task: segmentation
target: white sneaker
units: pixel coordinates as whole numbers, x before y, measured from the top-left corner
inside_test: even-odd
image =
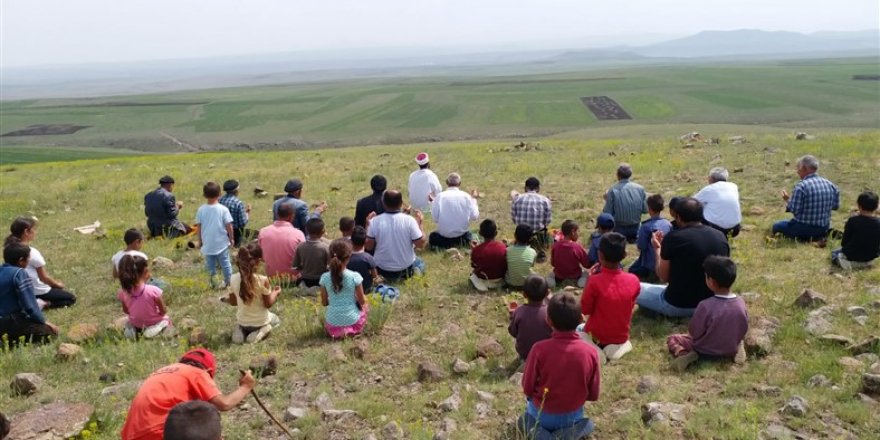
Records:
[[[242,330],[241,326],[237,325],[235,325],[233,330],[232,337],[232,342],[236,344],[241,344],[243,343],[245,338]]]
[[[146,338],[152,338],[157,336],[169,325],[168,321],[163,319],[157,323],[151,326],[145,327],[143,330],[143,336]]]
[[[255,343],[260,341],[266,337],[270,333],[272,329],[272,325],[265,325],[254,331],[249,334],[246,339],[248,343]]]
[[[628,339],[625,343],[621,344],[610,344],[605,346],[604,351],[609,361],[615,361],[620,359],[624,355],[631,351],[633,347],[631,343]]]

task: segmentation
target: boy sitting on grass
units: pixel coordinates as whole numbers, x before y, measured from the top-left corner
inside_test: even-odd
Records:
[[[329,257],[329,240],[323,237],[325,232],[325,223],[320,217],[313,217],[306,222],[307,240],[299,245],[296,249],[293,261],[293,268],[298,278],[298,284],[302,287],[307,288],[310,294],[316,294],[322,274],[328,270]]]
[[[555,288],[557,284],[569,283],[574,284],[581,288],[585,285],[588,273],[584,270],[591,266],[588,257],[587,252],[578,241],[579,235],[579,225],[572,220],[565,220],[560,227],[564,238],[552,245],[551,264],[553,268],[553,274],[547,277],[547,282],[550,288]]]
[[[745,361],[745,353],[743,347],[743,340],[750,324],[745,303],[742,298],[729,291],[736,278],[736,265],[730,258],[719,256],[708,256],[703,265],[706,276],[706,283],[715,295],[703,300],[698,305],[688,327],[688,334],[672,334],[667,339],[667,345],[674,358],[672,367],[682,372],[702,355],[715,358],[733,358],[738,363]]]
[[[522,287],[526,279],[532,272],[532,268],[535,262],[537,255],[537,251],[528,244],[533,235],[533,231],[531,227],[524,224],[519,224],[515,230],[515,243],[507,248],[506,255],[507,271],[505,275],[505,281],[508,286],[515,287]]]
[[[118,279],[119,275],[118,271],[120,262],[125,255],[138,256],[149,261],[149,257],[142,251],[144,239],[143,233],[139,229],[131,228],[125,231],[123,239],[127,247],[123,250],[119,251],[110,258],[113,266],[112,271],[112,275],[114,279]],[[160,288],[165,294],[169,290],[170,286],[166,281],[151,276],[146,284]]]
[[[589,259],[589,264],[591,267],[599,263],[598,253],[599,245],[602,235],[609,232],[612,232],[615,226],[615,219],[610,213],[602,213],[597,217],[596,224],[596,230],[590,235],[590,245],[588,253]]]
[[[865,268],[870,266],[874,260],[880,256],[880,219],[876,215],[878,204],[878,194],[868,191],[858,195],[857,202],[859,209],[858,214],[851,217],[846,222],[841,243],[842,247],[832,252],[832,263],[846,270]]]
[[[364,251],[366,239],[366,229],[361,226],[355,226],[352,231],[350,238],[352,249],[352,253],[347,268],[360,274],[363,280],[362,283],[364,293],[368,294],[372,292],[373,282],[379,278],[377,267],[372,255]]]
[[[215,406],[202,400],[192,400],[176,404],[170,411],[164,425],[163,440],[222,440],[222,434],[221,418],[219,412]]]
[[[355,227],[355,222],[353,218],[346,216],[342,216],[339,221],[339,228],[342,238],[351,239],[352,233]]]
[[[639,253],[639,257],[629,268],[629,272],[637,276],[642,281],[656,284],[661,283],[655,272],[656,262],[656,253],[651,242],[654,231],[660,231],[665,237],[672,228],[672,224],[667,220],[660,216],[664,208],[664,200],[661,194],[654,194],[647,198],[647,203],[649,218],[642,223],[638,231],[636,243]]]
[[[516,339],[516,349],[521,361],[526,361],[528,355],[534,344],[551,337],[552,330],[547,322],[547,307],[544,301],[550,293],[550,289],[543,277],[534,274],[527,276],[523,289],[523,295],[526,299],[527,303],[512,310],[508,330],[509,334]]]
[[[469,278],[471,283],[478,291],[487,292],[491,289],[503,287],[504,283],[504,277],[507,270],[507,248],[504,243],[496,240],[497,232],[496,223],[489,218],[480,223],[479,233],[483,240],[481,244],[474,246],[471,253],[471,264],[473,271]]]
[[[600,241],[598,254],[601,270],[590,276],[581,298],[581,312],[589,317],[586,322],[584,332],[589,333],[611,362],[617,360],[633,349],[629,337],[633,309],[640,291],[640,282],[635,275],[624,272],[620,267],[620,263],[626,256],[626,238],[618,233],[611,232],[603,235]]]
[[[593,431],[593,422],[584,416],[584,405],[586,401],[597,401],[600,391],[600,367],[597,349],[583,341],[575,330],[582,320],[581,312],[576,299],[569,292],[552,295],[547,308],[548,321],[553,329],[552,338],[536,343],[529,354],[526,364],[522,381],[523,390],[527,398],[526,412],[517,422],[517,429],[531,438],[542,439],[549,438],[582,439]]]

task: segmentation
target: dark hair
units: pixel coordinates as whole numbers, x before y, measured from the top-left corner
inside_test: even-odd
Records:
[[[525,184],[525,188],[528,190],[538,190],[540,187],[540,181],[535,177],[530,177],[526,179]]]
[[[118,275],[122,289],[127,292],[131,293],[133,289],[141,283],[141,279],[148,267],[148,261],[141,256],[133,255],[124,255],[120,261],[118,267]]]
[[[494,239],[497,235],[497,225],[493,220],[489,219],[485,219],[480,223],[479,230],[479,235],[488,240]]]
[[[359,247],[364,246],[366,239],[367,234],[365,228],[361,226],[355,226],[352,232],[350,239],[353,246],[357,246]]]
[[[677,205],[675,211],[681,220],[686,223],[698,222],[702,220],[703,216],[703,207],[700,201],[691,197],[684,197]]]
[[[220,413],[214,405],[201,400],[194,400],[179,403],[172,408],[165,421],[163,433],[163,440],[220,440],[222,430]]]
[[[346,216],[340,218],[339,223],[339,227],[340,231],[345,232],[352,232],[355,226],[355,222],[353,218]]]
[[[384,176],[380,175],[374,175],[370,181],[370,186],[374,193],[380,193],[386,190],[387,186],[387,180]]]
[[[319,235],[323,234],[325,227],[324,221],[320,218],[310,218],[306,223],[306,230],[310,237]]]
[[[561,226],[561,231],[563,235],[567,237],[579,229],[579,225],[575,221],[571,220],[565,220]]]
[[[721,288],[728,288],[732,286],[736,279],[736,275],[737,270],[735,262],[731,258],[715,255],[707,257],[703,263],[703,268],[706,276],[716,281]]]
[[[262,249],[258,242],[251,242],[240,248],[237,257],[237,265],[239,270],[240,278],[239,296],[245,305],[250,305],[255,297],[254,283],[256,282],[256,270],[262,257]]]
[[[11,427],[10,423],[3,413],[0,413],[0,440],[6,437],[10,431]]]
[[[10,265],[17,266],[21,260],[29,257],[30,253],[30,247],[20,242],[16,242],[14,243],[10,243],[5,246],[3,250],[3,257],[5,262]]]
[[[345,269],[347,261],[351,257],[352,249],[351,244],[346,239],[336,239],[331,242],[329,248],[330,257],[329,266],[333,288],[336,293],[340,292],[342,288],[342,276]]]
[[[625,256],[627,242],[626,237],[619,233],[613,232],[603,233],[600,239],[599,246],[599,251],[602,255],[605,261],[609,263],[620,263]]]
[[[670,212],[673,216],[677,214],[677,210],[676,209],[681,203],[684,199],[684,197],[678,196],[673,196],[669,201],[668,205]]]
[[[203,187],[203,196],[208,199],[218,198],[221,194],[221,189],[220,185],[212,181],[208,181]]]
[[[876,211],[878,207],[878,195],[870,191],[867,191],[860,194],[857,199],[857,203],[860,209],[871,212]]]
[[[428,162],[424,164],[419,164],[419,169],[425,169],[430,168],[430,162]]]
[[[664,208],[664,197],[660,194],[653,194],[647,198],[646,202],[649,209],[655,212],[662,212]]]
[[[403,204],[403,199],[402,195],[399,191],[393,190],[386,190],[383,194],[382,200],[385,207],[390,210],[395,210],[400,208]]]
[[[136,241],[144,239],[144,235],[139,229],[135,228],[131,228],[126,230],[123,238],[126,245],[130,245]]]
[[[552,296],[547,307],[547,314],[554,329],[560,331],[574,331],[582,321],[581,309],[580,305],[573,295],[567,292],[562,292]]]
[[[521,224],[516,226],[514,234],[517,244],[525,244],[529,242],[534,233],[532,227],[525,224]]]
[[[632,168],[629,164],[625,163],[621,163],[618,168],[616,174],[619,179],[629,179],[632,175]]]
[[[37,223],[36,219],[32,217],[19,217],[14,220],[10,226],[10,235],[5,238],[4,246],[7,246],[12,243],[21,242],[25,232],[36,227]]]
[[[523,287],[523,291],[526,298],[533,303],[539,302],[546,298],[549,288],[545,278],[536,274],[531,274],[526,277]]]
[[[284,219],[291,218],[294,212],[293,205],[288,203],[283,203],[278,206],[277,212],[277,218]]]

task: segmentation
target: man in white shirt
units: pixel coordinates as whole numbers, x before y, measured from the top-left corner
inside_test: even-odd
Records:
[[[479,211],[476,200],[472,195],[460,190],[461,178],[458,173],[450,173],[446,180],[448,189],[438,195],[432,204],[432,217],[438,228],[429,235],[429,247],[445,249],[462,246],[468,246],[472,240],[472,235],[469,229],[470,222],[477,220],[479,216]]]
[[[718,230],[731,237],[736,237],[740,231],[742,218],[737,185],[728,181],[729,173],[725,168],[715,167],[709,171],[708,184],[693,196],[703,204],[703,223]]]
[[[431,202],[442,190],[440,182],[437,176],[430,168],[429,157],[427,153],[421,152],[416,156],[415,161],[419,165],[419,170],[413,172],[409,177],[408,190],[410,204],[413,209],[425,211],[431,208]]]
[[[379,274],[387,280],[392,281],[408,278],[414,275],[424,273],[425,267],[424,262],[416,256],[415,249],[423,249],[427,241],[422,228],[423,215],[417,209],[413,217],[402,212],[403,199],[400,191],[388,190],[383,194],[384,213],[379,215],[372,214],[368,217],[367,238],[365,244],[365,251],[374,251],[374,258]]]

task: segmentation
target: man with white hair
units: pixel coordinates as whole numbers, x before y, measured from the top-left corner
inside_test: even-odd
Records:
[[[437,225],[437,230],[429,234],[429,247],[447,249],[452,247],[467,246],[472,240],[472,235],[469,228],[470,222],[477,220],[479,216],[478,204],[472,195],[460,190],[461,178],[458,173],[450,173],[446,179],[447,189],[439,194],[433,201],[431,211],[433,219]]]
[[[728,181],[729,175],[727,168],[715,167],[709,171],[708,184],[693,196],[703,204],[703,223],[720,231],[728,236],[735,237],[739,234],[742,218],[737,184]]]
[[[798,176],[802,179],[794,187],[791,195],[782,190],[782,197],[787,203],[786,212],[791,212],[793,216],[791,220],[783,220],[775,223],[772,228],[773,233],[800,240],[813,241],[824,241],[830,228],[831,218],[831,211],[838,209],[840,192],[836,185],[817,174],[819,163],[818,159],[811,155],[805,155],[798,160],[796,164]]]
[[[408,188],[408,194],[411,208],[422,211],[425,211],[431,208],[431,201],[443,190],[437,176],[430,168],[430,160],[429,155],[425,152],[421,152],[415,157],[415,161],[420,168],[409,175]]]

